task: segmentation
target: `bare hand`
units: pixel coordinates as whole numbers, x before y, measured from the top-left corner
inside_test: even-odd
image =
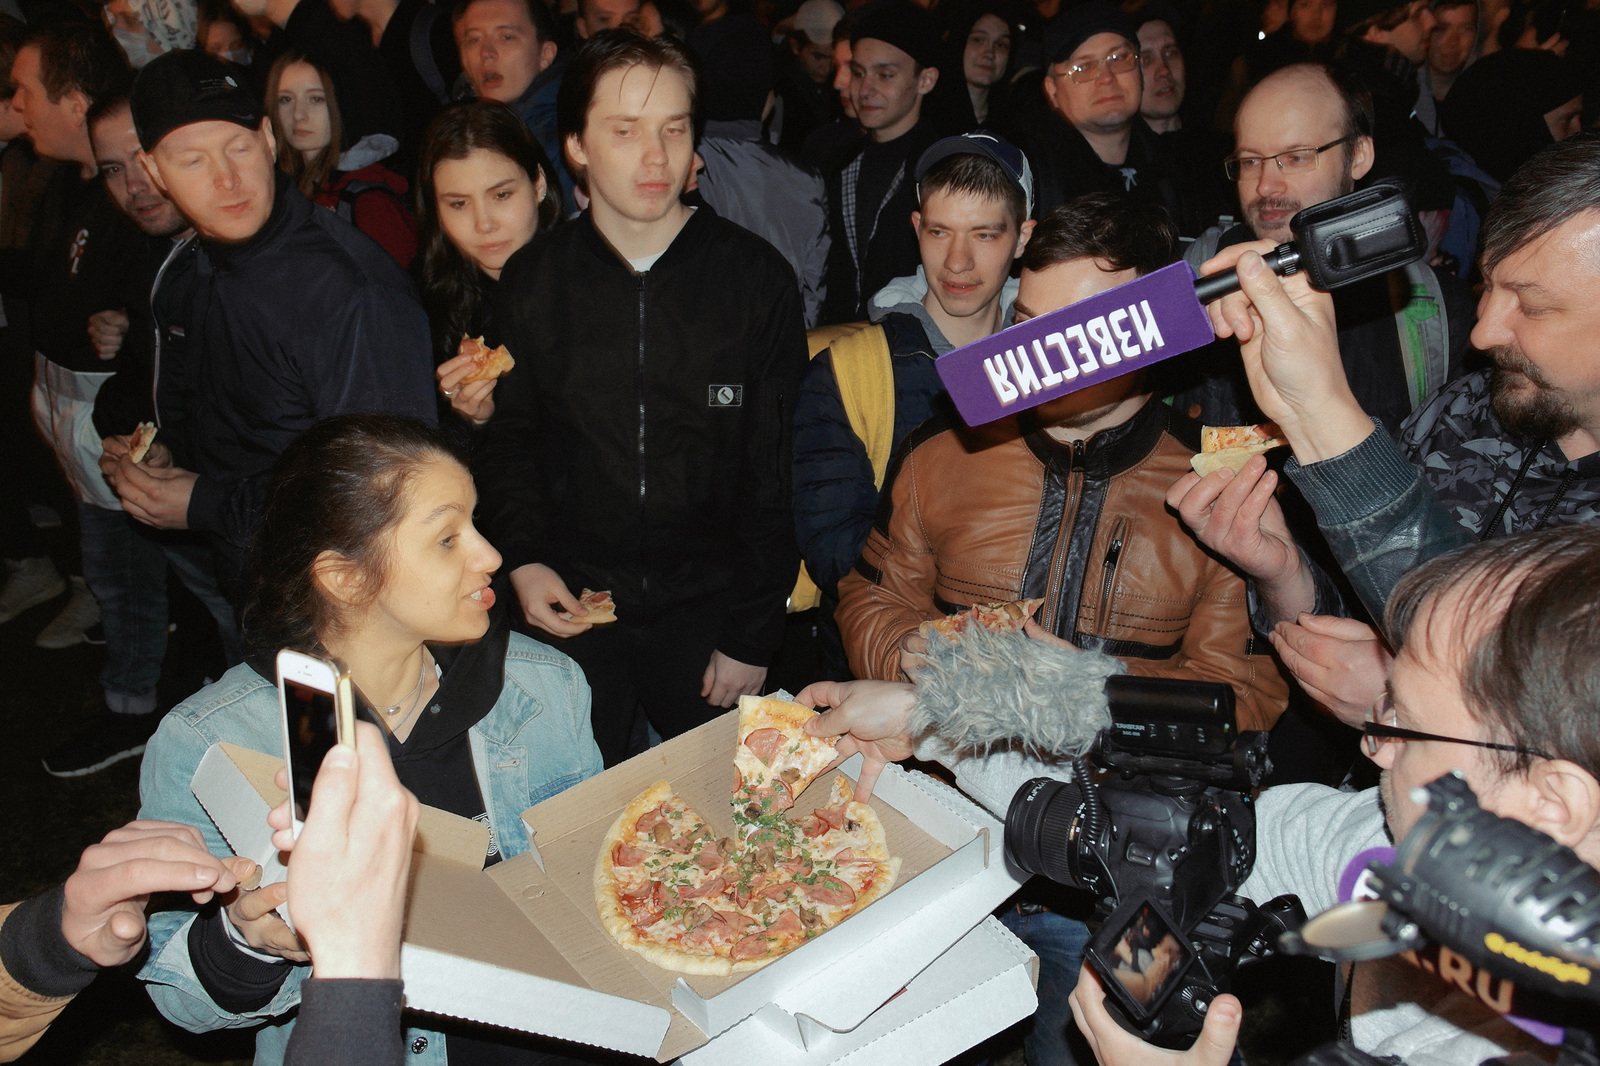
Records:
[[[915,672],[924,665],[924,657],[928,651],[928,641],[918,630],[913,630],[904,635],[899,642],[901,676],[909,680]]]
[[[1358,620],[1302,613],[1296,622],[1278,623],[1269,637],[1279,656],[1306,692],[1344,724],[1360,729],[1368,711],[1384,693],[1390,664],[1394,659],[1376,629]]]
[[[1225,1066],[1231,1060],[1242,1019],[1242,1006],[1236,997],[1223,993],[1213,999],[1206,1015],[1203,1029],[1189,1050],[1177,1051],[1155,1047],[1122,1027],[1110,1014],[1105,1004],[1105,994],[1097,975],[1085,964],[1069,1001],[1075,1020],[1101,1066]]]
[[[233,870],[209,853],[198,830],[187,824],[138,819],[108,834],[101,842],[84,850],[77,868],[65,884],[61,929],[68,944],[101,967],[113,967],[128,962],[136,955],[145,940],[145,910],[151,893],[186,892],[198,903],[207,902],[214,893],[231,891],[236,883]]]
[[[1043,627],[1030,617],[1025,622],[1023,631],[1026,636],[1047,645],[1065,650],[1076,651],[1081,650],[1069,641],[1056,635]]]
[[[1203,275],[1236,266],[1242,290],[1206,305],[1214,331],[1220,337],[1234,336],[1238,342],[1253,395],[1265,415],[1280,424],[1301,462],[1309,463],[1340,454],[1364,440],[1374,427],[1352,395],[1340,358],[1332,297],[1313,289],[1303,273],[1279,280],[1266,266],[1260,255],[1271,250],[1271,242],[1257,241],[1228,247],[1201,267]]]
[[[462,380],[477,369],[477,363],[469,356],[458,355],[440,365],[436,370],[439,388],[455,412],[476,426],[486,424],[495,410],[493,395],[498,379],[490,379],[462,384]]]
[[[188,529],[187,513],[197,474],[174,466],[132,462],[131,457],[125,453],[109,466],[102,458],[102,471],[121,499],[125,510],[136,519],[155,528],[170,529]]]
[[[88,334],[97,356],[100,360],[110,360],[117,355],[129,328],[129,318],[122,310],[107,310],[93,313],[88,320]]]
[[[1257,581],[1259,589],[1277,618],[1291,618],[1315,605],[1315,588],[1312,576],[1301,556],[1275,496],[1279,476],[1268,468],[1266,459],[1259,455],[1251,457],[1237,475],[1225,468],[1202,478],[1191,470],[1169,488],[1165,499],[1204,546],[1219,554]]]
[[[526,564],[511,572],[510,580],[527,623],[558,638],[575,636],[592,628],[592,624],[573,621],[570,616],[581,610],[580,603],[557,573],[544,564]]]
[[[743,695],[757,695],[767,676],[768,669],[739,662],[714,649],[704,673],[700,695],[713,707],[731,707]]]
[[[396,778],[382,734],[371,723],[357,722],[357,749],[337,744],[324,759],[313,788],[312,801],[298,839],[293,838],[287,799],[268,816],[275,831],[273,844],[289,854],[288,903],[297,931],[308,945],[317,977],[395,979],[400,977],[400,949],[413,843],[419,815],[418,801]]]
[[[797,695],[796,702],[808,706],[833,708],[804,723],[805,732],[817,736],[839,736],[836,746],[842,758],[861,752],[865,759],[855,787],[855,799],[865,803],[886,764],[908,758],[913,754],[914,744],[909,732],[910,714],[916,703],[915,687],[905,683],[866,680],[846,682],[823,681],[812,684]]]

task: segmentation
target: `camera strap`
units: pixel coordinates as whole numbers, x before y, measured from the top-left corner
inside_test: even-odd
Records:
[[[1357,963],[1351,962],[1345,975],[1344,988],[1338,1012],[1338,1031],[1339,1039],[1347,1043],[1353,1042],[1351,1028],[1352,994]]]

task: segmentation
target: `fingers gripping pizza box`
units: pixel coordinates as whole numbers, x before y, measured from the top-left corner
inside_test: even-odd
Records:
[[[898,867],[892,890],[838,924],[758,968],[725,976],[676,973],[617,943],[596,906],[597,856],[629,804],[661,780],[706,821],[709,835],[736,832],[731,797],[739,719],[734,711],[604,772],[523,813],[533,849],[483,871],[484,840],[467,836],[466,819],[426,810],[413,870],[402,956],[408,1008],[577,1041],[668,1061],[703,1045],[763,1011],[763,1027],[816,1063],[832,1061],[827,1034],[851,1033],[978,925],[1023,879],[1003,861],[1001,824],[951,788],[925,775],[890,766],[878,781],[869,804]],[[264,862],[273,856],[264,813],[283,799],[270,778],[282,760],[218,744],[206,757],[194,779],[194,791],[236,852]],[[860,757],[818,779],[794,799],[792,814],[828,806],[840,772],[853,781]]]

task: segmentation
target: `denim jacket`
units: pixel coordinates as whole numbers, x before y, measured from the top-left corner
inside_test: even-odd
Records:
[[[590,689],[580,669],[563,653],[514,633],[506,653],[504,686],[492,710],[468,732],[473,762],[501,854],[507,859],[528,850],[529,842],[520,812],[600,771],[603,765],[590,728]],[[200,829],[211,852],[222,857],[232,853],[190,790],[191,777],[209,746],[222,740],[268,753],[282,750],[276,687],[242,664],[170,712],[148,744],[141,771],[141,818],[185,822]],[[278,1066],[282,1061],[309,966],[295,966],[273,999],[257,1012],[230,1014],[211,1000],[197,977],[188,952],[188,931],[196,913],[190,908],[153,913],[149,919],[150,954],[139,974],[161,1014],[191,1032],[257,1027],[255,1066]],[[443,1066],[449,1061],[444,1035],[415,1027],[406,1031],[405,1042],[415,1066]]]

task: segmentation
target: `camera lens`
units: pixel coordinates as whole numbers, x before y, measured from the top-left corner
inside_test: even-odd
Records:
[[[1093,842],[1079,839],[1090,816],[1090,801],[1077,783],[1036,777],[1024,784],[1013,797],[1006,817],[1005,844],[1007,854],[1016,865],[1030,874],[1041,874],[1059,883],[1073,887],[1094,889],[1080,878],[1079,848]]]

